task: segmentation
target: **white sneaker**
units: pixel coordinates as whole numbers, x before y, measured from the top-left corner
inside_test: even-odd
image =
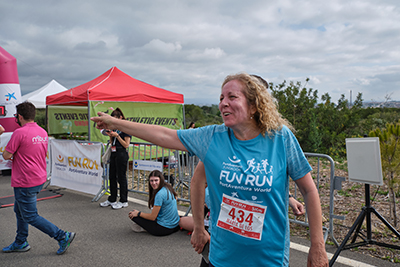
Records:
[[[132,221],[131,222],[131,227],[134,232],[146,232],[146,230],[141,227],[141,226],[136,223]]]
[[[125,203],[120,202],[116,202],[116,203],[111,204],[112,208],[115,209],[119,209],[123,208],[128,207],[128,202],[123,202]]]
[[[99,204],[101,207],[106,207],[111,206],[117,204],[117,202],[109,202],[107,199],[106,201]]]

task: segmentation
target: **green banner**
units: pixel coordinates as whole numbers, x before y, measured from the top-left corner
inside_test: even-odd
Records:
[[[117,102],[93,101],[90,104],[90,117],[97,116],[97,112],[104,112],[110,114],[118,107],[123,113],[126,119],[130,121],[134,121],[147,124],[160,125],[172,129],[183,129],[183,104],[177,104],[155,103],[131,102]],[[91,121],[90,130],[90,141],[99,141],[105,143],[109,140],[109,137],[101,134],[100,130],[95,128],[95,124]],[[137,138],[132,138],[131,142],[146,142]]]
[[[85,106],[58,106],[48,106],[47,114],[48,122],[48,134],[61,134],[84,133],[88,133],[88,125],[89,121],[87,107]]]

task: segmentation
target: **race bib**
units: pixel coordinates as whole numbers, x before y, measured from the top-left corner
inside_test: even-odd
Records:
[[[217,223],[217,226],[221,228],[239,235],[248,238],[259,240],[261,240],[264,219],[267,208],[268,207],[231,197],[227,195],[223,194],[223,200],[222,198],[221,208]]]

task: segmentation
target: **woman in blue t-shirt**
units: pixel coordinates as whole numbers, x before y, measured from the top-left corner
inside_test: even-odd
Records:
[[[200,253],[211,237],[204,228],[203,214],[205,195],[205,182],[209,188],[212,231],[210,246],[210,266],[289,266],[290,237],[288,212],[289,192],[289,179],[294,180],[303,195],[307,210],[311,244],[308,257],[308,266],[328,266],[328,261],[322,227],[322,215],[318,191],[311,175],[311,168],[296,138],[292,132],[290,123],[279,113],[275,100],[267,90],[267,83],[262,82],[259,78],[245,73],[227,76],[222,85],[219,106],[224,124],[207,126],[189,130],[174,130],[159,126],[117,120],[103,113],[98,113],[99,117],[90,118],[97,123],[97,128],[115,127],[132,135],[162,147],[186,151],[198,157],[205,165],[206,178],[191,180],[191,204],[193,212],[194,226],[191,242],[196,252]]]
[[[148,207],[151,209],[151,213],[143,213],[137,210],[132,210],[129,214],[129,218],[133,221],[132,230],[136,232],[141,232],[146,231],[151,234],[157,236],[163,236],[171,234],[179,230],[179,218],[176,199],[177,195],[176,193],[170,184],[166,183],[163,175],[160,171],[154,170],[149,175],[148,183],[149,193]]]

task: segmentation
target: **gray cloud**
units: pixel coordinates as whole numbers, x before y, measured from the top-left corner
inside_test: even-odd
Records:
[[[17,58],[22,95],[34,90],[54,79],[68,88],[75,87],[96,77],[115,66],[135,78],[165,89],[185,94],[186,103],[218,103],[220,85],[227,74],[244,71],[259,74],[275,84],[288,80],[305,82],[306,77],[310,78],[308,85],[319,91],[319,95],[328,92],[335,101],[343,94],[362,92],[365,100],[380,100],[384,91],[392,95],[392,99],[400,100],[399,80],[400,54],[398,47],[400,40],[400,4],[394,0],[373,1],[369,0],[342,1],[338,0],[323,2],[315,0],[255,1],[228,1],[224,0],[197,2],[179,0],[163,1],[122,1],[112,2],[104,0],[72,1],[34,1],[22,0],[2,3],[0,10],[0,45]]]

